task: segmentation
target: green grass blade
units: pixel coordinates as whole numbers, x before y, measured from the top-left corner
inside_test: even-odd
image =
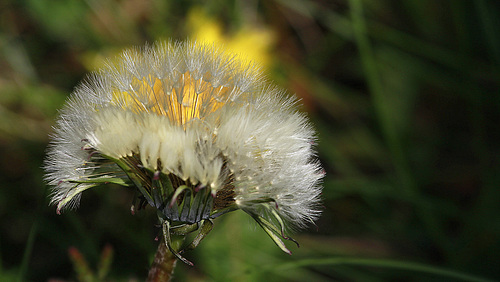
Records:
[[[273,271],[282,271],[288,269],[292,269],[300,267],[327,265],[341,265],[356,266],[371,267],[392,269],[396,269],[426,274],[466,281],[475,281],[480,282],[493,281],[488,279],[453,270],[414,262],[409,262],[393,260],[357,258],[343,258],[338,258],[305,259],[273,266]]]
[[[38,221],[35,221],[32,226],[28,237],[21,264],[18,279],[18,281],[25,281],[26,275],[27,277],[28,266],[31,256],[38,228]]]

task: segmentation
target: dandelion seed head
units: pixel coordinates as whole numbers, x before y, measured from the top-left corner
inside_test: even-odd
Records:
[[[210,45],[186,42],[181,43],[164,42],[142,48],[124,51],[119,59],[108,62],[106,67],[91,75],[77,87],[62,110],[55,127],[45,164],[46,179],[52,187],[52,201],[60,208],[77,206],[81,192],[95,185],[84,182],[99,177],[127,177],[118,165],[90,157],[88,151],[94,151],[114,159],[137,157],[139,167],[168,175],[173,175],[192,186],[208,187],[214,196],[221,191],[234,190],[232,200],[237,207],[251,214],[264,212],[267,206],[278,206],[277,212],[293,226],[302,227],[319,216],[318,204],[320,191],[321,168],[314,156],[314,131],[305,115],[296,110],[297,100],[264,80],[257,67],[240,62],[236,57]],[[103,175],[99,175],[103,163],[109,167]]]

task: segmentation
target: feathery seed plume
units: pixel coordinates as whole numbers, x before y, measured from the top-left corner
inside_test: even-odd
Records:
[[[137,189],[140,195],[138,203],[132,208],[143,208],[148,204],[157,209],[168,248],[180,259],[189,264],[171,245],[169,233],[184,234],[198,230],[200,238],[191,244],[193,249],[212,228],[212,219],[227,212],[240,209],[252,216],[283,251],[290,253],[279,237],[293,240],[285,235],[285,226],[302,227],[319,217],[318,205],[321,189],[319,182],[323,176],[320,165],[314,157],[314,132],[305,115],[296,110],[297,100],[263,79],[257,68],[239,61],[235,55],[225,53],[214,46],[189,42],[176,43],[164,42],[140,49],[126,50],[118,60],[109,61],[106,67],[92,74],[76,88],[61,111],[49,148],[45,164],[47,182],[52,186],[52,203],[57,204],[57,212],[77,206],[83,191],[95,186],[112,183]]]

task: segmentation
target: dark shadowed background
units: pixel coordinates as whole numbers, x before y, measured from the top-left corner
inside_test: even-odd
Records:
[[[154,239],[158,232],[155,213],[150,209],[132,216],[129,209],[133,198],[133,192],[121,187],[100,187],[84,192],[80,209],[56,215],[55,208],[49,205],[41,167],[50,132],[59,108],[85,74],[99,67],[103,58],[115,55],[123,48],[163,39],[213,41],[262,65],[270,79],[300,97],[318,132],[318,154],[326,171],[323,196],[324,212],[317,225],[294,235],[301,244],[300,248],[290,245],[293,255],[285,255],[247,215],[239,211],[217,219],[214,230],[199,247],[185,255],[196,265],[192,268],[179,264],[175,277],[180,281],[327,281],[331,280],[350,281],[440,281],[468,275],[500,280],[500,92],[500,6],[498,1],[368,0],[306,0],[239,1],[85,0],[52,1],[46,0],[2,0],[0,4],[0,280],[45,281],[52,279],[92,281],[96,280],[141,281],[145,278],[157,245]]]

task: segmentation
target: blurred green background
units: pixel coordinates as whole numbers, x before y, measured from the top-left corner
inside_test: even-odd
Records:
[[[463,273],[489,279],[500,279],[500,87],[500,1],[484,0],[466,1],[398,0],[272,0],[165,1],[157,0],[1,0],[0,5],[0,281],[92,280],[143,281],[157,246],[156,214],[150,209],[131,216],[129,209],[134,194],[124,188],[95,188],[84,193],[79,210],[56,215],[55,208],[48,206],[48,191],[43,181],[42,161],[58,109],[85,74],[100,66],[103,58],[114,55],[123,48],[164,39],[193,39],[218,42],[262,65],[270,79],[301,98],[318,131],[318,154],[326,170],[323,196],[324,212],[317,225],[294,235],[301,244],[300,248],[289,244],[294,256],[283,254],[249,216],[239,211],[217,219],[214,230],[199,247],[185,256],[196,264],[193,269],[179,263],[175,277],[180,281],[403,281],[440,281],[454,278],[430,273],[452,274]],[[85,269],[84,259],[93,273]]]

